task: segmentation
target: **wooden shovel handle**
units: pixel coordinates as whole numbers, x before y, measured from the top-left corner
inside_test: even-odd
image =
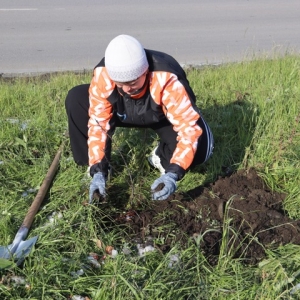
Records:
[[[24,219],[23,223],[21,227],[25,227],[29,229],[40,206],[43,201],[46,194],[48,190],[56,172],[58,168],[59,162],[62,152],[63,148],[63,144],[62,144],[56,154],[55,158],[54,158],[50,167],[42,184],[27,213]]]

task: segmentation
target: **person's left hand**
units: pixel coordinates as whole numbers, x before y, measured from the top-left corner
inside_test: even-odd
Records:
[[[178,175],[174,173],[168,172],[167,173],[162,175],[162,176],[155,180],[153,184],[151,185],[152,197],[153,200],[164,200],[168,198],[172,193],[174,193],[177,187],[176,184],[176,180],[178,179]],[[156,191],[154,190],[160,185],[158,184],[162,184],[165,186],[159,191],[154,192]]]
[[[97,172],[93,177],[90,185],[89,194],[89,203],[91,204],[93,200],[93,198],[94,192],[98,190],[101,196],[103,197],[107,196],[106,195],[105,189],[106,183],[105,177],[102,172]]]

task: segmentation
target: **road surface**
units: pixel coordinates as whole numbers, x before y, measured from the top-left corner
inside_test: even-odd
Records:
[[[251,58],[258,55],[270,55],[275,52],[280,53],[300,51],[300,0],[153,0],[149,1],[117,0],[90,0],[86,1],[76,0],[29,0],[25,1],[15,0],[1,0],[0,7],[0,74],[4,75],[59,71],[92,69],[102,58],[107,45],[112,38],[119,34],[130,34],[139,39],[145,48],[163,51],[172,55],[182,64],[214,64]]]

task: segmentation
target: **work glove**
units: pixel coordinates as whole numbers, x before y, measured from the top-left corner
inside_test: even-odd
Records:
[[[171,194],[175,192],[177,186],[176,185],[176,180],[178,179],[178,175],[174,173],[168,172],[167,173],[162,175],[162,176],[155,180],[153,184],[151,185],[152,197],[153,200],[164,200],[168,198]],[[154,190],[161,184],[165,185],[164,186],[161,190],[157,191]]]
[[[98,190],[101,196],[105,197],[106,195],[105,189],[106,181],[104,174],[102,172],[98,172],[94,174],[94,175],[91,182],[89,192],[89,203],[92,203],[93,199],[94,192]]]

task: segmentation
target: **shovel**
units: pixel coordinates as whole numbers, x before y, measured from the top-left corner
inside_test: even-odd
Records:
[[[23,222],[18,231],[13,241],[13,243],[7,246],[0,246],[0,259],[15,259],[17,260],[16,264],[19,265],[30,252],[37,240],[38,236],[33,237],[27,240],[25,240],[27,236],[29,229],[31,226],[35,216],[47,192],[56,172],[58,168],[60,158],[62,153],[63,143],[57,152],[55,157],[38,192],[31,205],[25,217]]]

